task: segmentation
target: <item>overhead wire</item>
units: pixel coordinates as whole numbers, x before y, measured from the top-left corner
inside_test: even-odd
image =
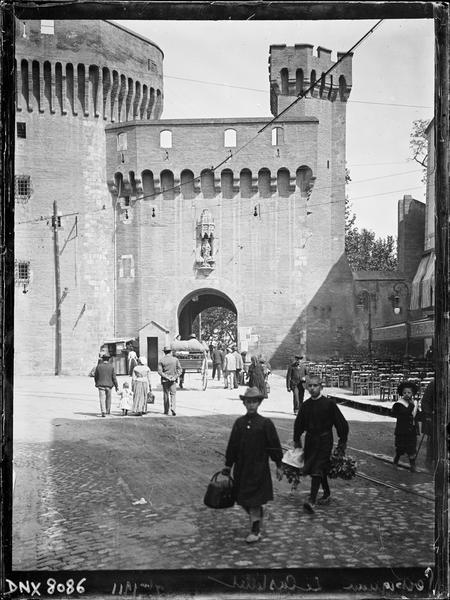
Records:
[[[393,177],[414,173],[420,173],[420,170],[415,170],[401,173],[397,173],[359,180],[355,180],[349,183],[364,183],[368,181],[378,180]],[[416,189],[422,189],[422,187],[411,187],[400,190],[395,190],[374,194],[368,196],[352,197],[351,201],[374,196],[385,195],[393,193],[399,193]],[[104,204],[103,207],[94,211],[76,212],[58,215],[58,216],[63,217],[74,216],[72,215],[84,216],[91,215],[106,210],[106,206]],[[17,224],[25,224],[45,222],[51,219],[53,215],[48,215],[46,216],[42,216],[26,221],[18,221]],[[307,208],[311,208],[317,206],[322,206],[337,203],[337,201],[317,202],[311,202],[307,201]],[[325,190],[332,189],[332,186],[322,186],[317,188],[313,187],[313,192],[320,192]],[[250,198],[242,198],[242,200],[252,200],[251,204],[259,198],[253,196]],[[223,203],[219,203],[214,206],[222,207]],[[165,192],[158,192],[159,196]],[[196,198],[190,199],[195,202]],[[145,196],[143,196],[138,199],[145,198]],[[182,186],[178,185],[175,189]],[[279,211],[283,211],[283,209],[278,209]]]
[[[342,54],[336,62],[324,73],[305,90],[299,93],[295,99],[284,109],[279,113],[268,121],[262,128],[245,143],[232,152],[230,148],[230,153],[220,162],[216,165],[211,166],[209,170],[213,172],[215,171],[255,141],[260,134],[277,121],[297,103],[307,95],[311,91],[319,85],[321,81],[358,47],[383,21],[381,18],[377,23],[356,42],[349,50]],[[188,181],[165,189],[166,192],[176,190],[182,185],[193,183],[201,178],[201,174]],[[163,191],[145,195],[140,199],[144,199],[160,195]]]

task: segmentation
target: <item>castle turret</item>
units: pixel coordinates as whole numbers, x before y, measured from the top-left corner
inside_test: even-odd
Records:
[[[316,99],[333,102],[338,101],[346,103],[350,93],[352,82],[352,54],[347,55],[339,64],[331,60],[331,50],[318,46],[316,55],[313,54],[313,46],[308,44],[297,44],[290,47],[283,45],[270,45],[269,68],[271,99],[271,113],[276,116],[291,104],[299,94],[307,91],[310,87],[315,86],[306,94],[305,99]],[[304,116],[308,113],[308,102],[298,101],[289,112],[290,116]],[[337,56],[338,60],[346,54],[338,51]],[[337,65],[330,73],[324,75],[333,65]]]
[[[105,126],[111,123],[123,125],[133,121],[150,121],[160,118],[163,106],[162,51],[156,44],[112,22],[95,20],[46,21],[42,20],[16,20],[16,112],[17,128],[16,151],[16,282],[25,293],[16,294],[15,344],[21,349],[21,364],[39,373],[53,373],[55,368],[55,350],[62,353],[62,373],[82,374],[89,371],[103,342],[114,337],[114,283],[115,261],[114,226],[115,212],[106,183]],[[61,296],[56,299],[54,226],[52,222],[55,201],[59,215],[58,225]],[[122,164],[128,161],[126,135],[118,135],[116,156]],[[56,313],[61,312],[61,340],[55,333]]]

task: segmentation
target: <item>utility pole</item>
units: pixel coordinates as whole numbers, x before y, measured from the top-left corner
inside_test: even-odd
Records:
[[[55,314],[56,318],[55,331],[55,375],[61,375],[62,351],[61,313],[61,293],[60,270],[60,255],[58,231],[61,225],[60,221],[61,217],[58,217],[57,202],[56,199],[53,203],[53,210],[52,223],[54,247],[55,282],[55,296],[56,304]]]

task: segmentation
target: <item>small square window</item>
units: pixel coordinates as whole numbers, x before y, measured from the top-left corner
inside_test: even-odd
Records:
[[[26,201],[31,197],[31,180],[30,176],[23,175],[19,175],[15,177],[15,196],[17,200]]]
[[[41,34],[46,34],[53,35],[54,33],[54,20],[41,20]]]
[[[30,282],[30,261],[19,261],[15,260],[15,282],[18,284],[24,284]]]
[[[20,138],[26,138],[26,123],[24,122],[17,122],[17,137]]]

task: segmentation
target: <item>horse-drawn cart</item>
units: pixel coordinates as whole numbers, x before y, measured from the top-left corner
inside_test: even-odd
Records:
[[[171,346],[172,350],[172,353],[179,361],[183,370],[179,384],[183,389],[185,373],[198,373],[201,377],[201,383],[203,391],[207,388],[208,372],[208,365],[207,361],[206,350],[200,342],[196,339],[193,338],[188,340],[182,340],[174,341]]]

